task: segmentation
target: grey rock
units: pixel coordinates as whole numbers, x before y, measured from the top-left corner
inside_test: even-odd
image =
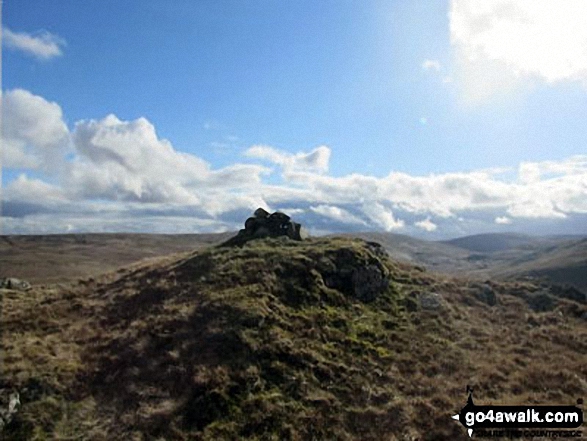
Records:
[[[485,303],[490,306],[496,305],[498,301],[496,294],[490,285],[484,284],[480,290],[475,293],[475,296],[481,301]]]
[[[30,283],[26,281],[20,279],[14,278],[0,278],[0,289],[7,289],[23,291],[29,291],[32,287]]]
[[[265,219],[266,218],[271,214],[262,208],[258,208],[254,213],[255,218]]]
[[[366,241],[366,243],[369,249],[377,256],[381,258],[386,257],[390,257],[385,249],[380,243],[372,241]]]
[[[538,291],[527,296],[526,301],[528,305],[533,311],[540,312],[552,311],[556,307],[557,303],[556,298],[552,295],[546,290]]]
[[[373,300],[389,286],[389,280],[377,265],[369,265],[355,268],[351,277],[355,297],[364,302],[369,302]]]
[[[389,272],[379,259],[372,253],[366,256],[360,256],[350,248],[341,248],[331,255],[327,257],[323,257],[317,261],[316,268],[321,275],[325,285],[329,288],[335,289],[344,294],[364,302],[369,302],[374,300],[388,289],[389,285]]]
[[[18,411],[20,407],[20,397],[19,393],[14,391],[9,394],[7,400],[4,399],[4,389],[0,393],[0,398],[3,402],[8,401],[7,405],[2,404],[0,408],[0,431],[11,422],[15,415]]]
[[[307,237],[307,235],[300,224],[292,221],[289,216],[281,212],[277,212],[270,214],[262,208],[258,208],[254,213],[254,217],[249,217],[245,222],[245,228],[240,230],[236,236],[223,243],[222,246],[241,246],[249,240],[254,239],[270,237],[287,237],[293,240],[301,241]]]
[[[420,302],[420,305],[423,310],[439,310],[443,305],[442,297],[437,293],[422,293],[419,298]]]

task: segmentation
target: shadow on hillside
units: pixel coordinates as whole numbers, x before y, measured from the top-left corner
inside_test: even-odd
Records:
[[[249,350],[236,330],[240,325],[252,325],[257,319],[228,304],[205,300],[194,288],[186,292],[186,285],[173,284],[174,278],[160,270],[152,270],[141,275],[139,288],[136,294],[124,295],[134,275],[120,279],[106,288],[113,294],[101,320],[105,337],[87,355],[94,367],[93,373],[83,380],[89,387],[92,395],[109,407],[116,417],[139,430],[155,435],[165,433],[170,420],[176,420],[182,427],[199,430],[228,412],[231,397],[242,386],[235,384],[224,384],[232,370],[244,371]],[[190,259],[180,270],[180,277],[197,277],[210,268],[206,259]],[[181,310],[186,314],[180,315],[164,308],[167,301],[176,304],[186,302]],[[162,277],[169,277],[169,287],[163,287],[154,283]]]

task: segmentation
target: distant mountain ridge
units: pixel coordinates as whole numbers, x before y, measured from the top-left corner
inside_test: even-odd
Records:
[[[356,237],[380,243],[392,258],[427,268],[431,271],[478,278],[508,280],[531,277],[544,278],[558,284],[570,283],[587,292],[587,238],[579,236],[534,236],[512,233],[483,234],[463,237],[446,241],[428,241],[400,234],[379,232],[336,234],[326,236]],[[34,283],[61,282],[72,278],[97,275],[143,259],[193,250],[225,241],[237,232],[213,234],[162,235],[158,234],[84,234],[29,236],[0,236],[0,277],[18,277]]]
[[[493,252],[532,247],[542,244],[550,240],[545,237],[540,237],[514,233],[487,233],[467,236],[445,241],[443,243],[459,247],[471,251],[489,253]]]

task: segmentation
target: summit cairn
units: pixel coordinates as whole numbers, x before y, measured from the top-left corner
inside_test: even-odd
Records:
[[[294,240],[300,241],[306,238],[307,234],[299,223],[293,222],[289,216],[281,212],[275,212],[271,214],[262,208],[259,208],[254,212],[253,217],[249,217],[244,224],[245,228],[240,230],[238,234],[224,243],[225,246],[236,245],[242,245],[249,240],[253,239],[271,237],[279,237],[284,236]]]

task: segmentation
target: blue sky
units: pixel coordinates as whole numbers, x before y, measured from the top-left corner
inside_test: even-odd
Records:
[[[234,230],[257,206],[288,211],[317,233],[328,231],[379,230],[437,238],[491,231],[587,235],[587,123],[587,31],[583,30],[587,7],[582,0],[404,1],[246,1],[5,1],[3,5],[2,89],[3,93],[3,232],[134,231],[175,232]]]

